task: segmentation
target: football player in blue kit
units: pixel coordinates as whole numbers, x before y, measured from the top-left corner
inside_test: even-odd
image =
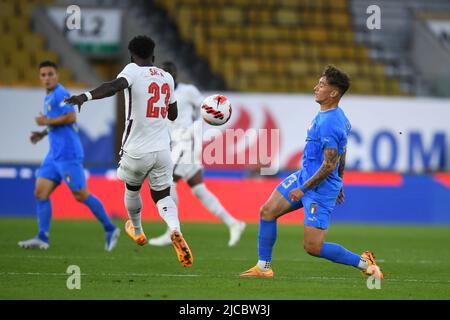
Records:
[[[384,279],[383,274],[376,263],[373,253],[365,250],[360,256],[335,243],[325,242],[325,237],[330,224],[331,214],[336,204],[341,204],[344,200],[343,183],[342,179],[344,175],[347,140],[351,127],[350,123],[343,111],[338,105],[341,98],[350,86],[350,79],[345,73],[331,65],[326,67],[318,83],[314,88],[315,100],[320,106],[320,110],[312,122],[307,132],[306,143],[303,156],[303,168],[289,176],[280,183],[260,210],[260,222],[258,238],[258,253],[259,259],[256,266],[242,273],[241,276],[273,277],[273,272],[271,263],[273,247],[277,237],[277,219],[283,215],[304,207],[304,249],[308,254],[338,263],[355,267],[359,269],[366,275],[372,275],[378,279]]]
[[[30,249],[49,249],[49,233],[52,210],[50,199],[51,193],[57,188],[61,181],[65,182],[72,192],[76,200],[86,205],[101,223],[106,235],[105,251],[110,251],[115,247],[121,230],[113,224],[107,214],[101,202],[87,190],[83,164],[84,153],[79,136],[76,121],[76,114],[74,106],[64,102],[64,97],[70,97],[69,93],[58,81],[58,67],[54,62],[44,61],[39,65],[40,79],[47,92],[44,102],[43,112],[35,120],[37,125],[47,127],[42,132],[33,132],[30,139],[33,145],[48,135],[50,147],[48,153],[39,169],[35,187],[35,193],[38,222],[38,233],[36,237],[29,240],[19,242],[19,247]]]

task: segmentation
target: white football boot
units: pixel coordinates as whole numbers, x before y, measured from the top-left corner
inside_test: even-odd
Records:
[[[49,243],[45,242],[38,238],[34,238],[27,240],[18,242],[18,244],[21,248],[28,249],[36,249],[47,250],[49,247]]]
[[[242,221],[238,221],[229,227],[230,235],[230,239],[228,243],[228,246],[231,247],[235,246],[237,244],[241,237],[246,227],[246,223],[245,223]]]

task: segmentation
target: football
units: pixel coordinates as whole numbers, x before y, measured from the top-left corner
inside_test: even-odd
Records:
[[[226,96],[217,94],[207,97],[202,103],[201,108],[202,116],[205,122],[211,125],[217,126],[225,124],[230,118],[232,113],[232,108],[231,104],[229,100]]]

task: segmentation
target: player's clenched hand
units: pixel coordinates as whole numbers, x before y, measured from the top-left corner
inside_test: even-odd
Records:
[[[79,111],[80,113],[82,104],[87,101],[87,97],[84,94],[72,96],[69,98],[65,98],[64,101],[66,104],[70,104],[77,105],[78,107],[78,113]]]
[[[341,204],[344,203],[344,199],[345,197],[344,193],[343,188],[341,188],[339,194],[337,198],[337,204]]]
[[[48,125],[48,118],[44,115],[41,113],[39,113],[39,117],[38,115],[35,119],[36,124],[40,126],[43,126]]]
[[[296,202],[300,200],[303,196],[304,194],[301,189],[298,188],[294,188],[289,194],[289,198],[292,202]]]
[[[44,133],[40,132],[33,131],[31,134],[30,139],[31,143],[35,144],[42,139],[45,135]]]

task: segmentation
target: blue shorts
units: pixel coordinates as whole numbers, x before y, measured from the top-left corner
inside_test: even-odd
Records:
[[[326,230],[329,226],[331,218],[331,213],[333,210],[336,202],[336,198],[328,198],[326,199],[322,198],[312,190],[307,191],[305,195],[300,200],[296,202],[291,201],[288,194],[294,189],[299,187],[303,182],[301,176],[301,171],[297,171],[286,178],[277,186],[276,190],[280,192],[283,196],[290,204],[294,210],[304,207],[304,225]]]
[[[65,183],[66,183],[72,192],[75,192],[86,188],[86,180],[83,167],[82,160],[59,161],[55,161],[51,159],[46,158],[39,169],[38,173],[38,177],[48,179],[53,181],[59,185],[63,179]]]

